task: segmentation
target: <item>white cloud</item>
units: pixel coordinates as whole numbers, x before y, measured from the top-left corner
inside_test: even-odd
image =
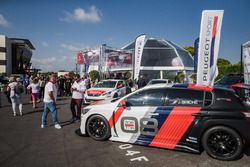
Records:
[[[80,8],[75,9],[72,13],[66,11],[65,14],[66,15],[62,18],[60,18],[61,21],[70,22],[87,22],[96,23],[101,21],[101,12],[94,6],[92,6],[88,9],[90,10],[87,10]]]
[[[9,27],[9,23],[4,17],[1,13],[0,16],[0,26],[5,27]]]
[[[49,44],[46,42],[44,41],[40,44],[44,47],[49,47]]]
[[[62,45],[61,43],[61,47],[67,50],[74,52],[86,49],[86,48],[90,48],[89,47],[84,45],[85,44],[67,44],[63,43]]]
[[[65,70],[71,70],[75,69],[75,57],[73,56],[62,56],[60,57],[52,56],[50,57],[44,58],[38,59],[40,58],[32,58],[32,66],[36,68],[40,69],[44,72],[51,71],[56,72],[54,71]]]

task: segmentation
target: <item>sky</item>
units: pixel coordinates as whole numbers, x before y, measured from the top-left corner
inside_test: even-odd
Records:
[[[75,70],[75,56],[77,51],[89,48],[95,48],[103,44],[116,48],[120,48],[133,41],[139,34],[146,34],[148,38],[156,38],[169,40],[181,46],[193,46],[194,40],[199,36],[200,30],[201,14],[203,10],[224,10],[221,34],[219,57],[227,59],[232,63],[236,63],[240,61],[241,45],[250,40],[250,0],[38,0],[0,0],[0,33],[10,38],[25,38],[30,40],[36,49],[33,51],[32,62],[33,67],[42,69],[42,71]]]

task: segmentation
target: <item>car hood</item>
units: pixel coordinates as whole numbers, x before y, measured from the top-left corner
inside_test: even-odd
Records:
[[[87,90],[87,94],[101,94],[115,90],[115,88],[91,88]]]

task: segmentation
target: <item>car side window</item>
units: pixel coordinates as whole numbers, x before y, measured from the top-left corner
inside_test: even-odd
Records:
[[[165,94],[165,90],[163,89],[152,89],[150,90],[146,90],[138,92],[128,97],[126,101],[127,101],[128,106],[163,106],[164,104],[166,95]]]
[[[169,106],[203,106],[203,103],[204,91],[197,90],[181,89],[168,89],[167,92],[167,98],[166,105]]]
[[[205,92],[205,97],[204,106],[208,106],[212,104],[212,93],[210,92]]]

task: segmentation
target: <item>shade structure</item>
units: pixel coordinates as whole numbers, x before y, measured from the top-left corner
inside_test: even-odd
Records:
[[[193,70],[194,62],[192,57],[186,50],[174,43],[170,41],[162,39],[158,39],[150,38],[151,39],[147,39],[144,47],[142,56],[141,69],[145,69],[152,70],[156,69],[173,70]],[[122,49],[127,50],[134,50],[135,46],[135,42],[133,42],[122,48]]]
[[[150,78],[167,78],[166,76],[164,77],[161,75],[167,75],[171,74],[172,76],[177,74],[179,72],[183,71],[186,75],[193,73],[194,67],[194,62],[193,58],[186,50],[174,43],[170,41],[164,39],[160,39],[150,38],[148,40],[147,38],[143,51],[142,55],[141,68],[140,66],[141,73],[146,75]],[[135,47],[135,42],[132,42],[121,49],[127,50],[131,50],[134,51]]]

